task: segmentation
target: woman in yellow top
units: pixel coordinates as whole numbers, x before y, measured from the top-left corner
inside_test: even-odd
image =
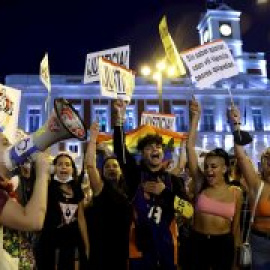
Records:
[[[194,182],[193,193],[194,191],[194,216],[193,229],[190,240],[190,265],[189,269],[208,270],[231,270],[235,265],[235,260],[237,248],[240,243],[240,213],[242,201],[242,194],[240,189],[229,184],[228,174],[229,158],[227,152],[220,148],[217,148],[207,153],[204,160],[204,168],[203,173],[200,169],[195,149],[195,145],[198,125],[201,113],[201,109],[199,103],[193,98],[190,103],[191,122],[187,145],[187,150],[190,173]]]
[[[235,132],[234,135],[235,154],[240,167],[248,187],[248,194],[250,202],[250,205],[254,205],[257,194],[260,186],[264,183],[263,189],[256,208],[255,215],[255,219],[252,225],[251,236],[250,240],[252,251],[252,269],[259,270],[270,269],[270,194],[270,148],[268,148],[261,154],[261,174],[258,174],[249,158],[246,154],[243,147],[245,137],[243,136],[237,138],[240,128],[240,111],[234,106],[230,109],[229,117]]]

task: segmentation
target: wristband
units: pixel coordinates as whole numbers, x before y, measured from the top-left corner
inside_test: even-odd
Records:
[[[242,145],[243,146],[248,144],[252,142],[252,140],[253,140],[251,136],[248,132],[239,130],[235,130],[233,133],[234,142],[239,145]]]

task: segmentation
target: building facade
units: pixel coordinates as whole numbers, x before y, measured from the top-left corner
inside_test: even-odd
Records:
[[[189,126],[188,103],[193,94],[200,101],[202,108],[202,116],[199,126],[198,147],[209,149],[216,147],[223,147],[229,151],[233,145],[232,138],[227,121],[226,113],[231,101],[228,91],[230,87],[234,103],[239,107],[242,114],[242,125],[243,129],[250,131],[254,137],[253,143],[246,148],[247,152],[256,163],[261,153],[265,147],[270,146],[270,85],[267,77],[264,53],[251,53],[243,52],[240,25],[240,12],[234,10],[224,4],[220,4],[214,9],[208,9],[201,19],[197,27],[200,38],[200,45],[218,39],[222,39],[226,41],[239,67],[240,74],[233,78],[220,81],[207,89],[198,90],[190,78],[167,79],[163,80],[163,113],[171,113],[176,115],[176,131],[187,132]],[[82,76],[51,76],[52,87],[50,108],[53,108],[53,99],[63,97],[70,101],[80,114],[88,128],[93,120],[98,120],[102,131],[111,133],[111,100],[101,97],[99,83],[95,83],[84,85]],[[41,83],[37,75],[11,75],[6,77],[6,85],[22,90],[22,96],[19,123],[19,127],[29,133],[33,132],[43,125],[47,118],[45,110],[45,103],[47,96],[47,91]],[[135,128],[140,124],[140,116],[143,111],[158,112],[159,108],[157,86],[155,82],[142,77],[137,77],[132,100],[127,109],[126,131]],[[80,154],[83,150],[83,144],[73,139],[52,146],[52,155],[59,150],[68,150]]]

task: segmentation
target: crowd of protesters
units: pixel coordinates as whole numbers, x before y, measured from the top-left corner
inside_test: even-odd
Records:
[[[4,246],[12,255],[20,258],[19,269],[56,270],[105,270],[109,269],[126,270],[222,270],[241,269],[238,263],[238,250],[247,234],[246,230],[249,225],[249,213],[253,208],[260,186],[262,190],[255,212],[255,218],[252,224],[250,241],[252,250],[252,264],[249,269],[270,269],[270,184],[270,150],[266,149],[261,158],[261,171],[256,170],[244,149],[248,134],[241,132],[240,115],[239,110],[235,107],[228,108],[228,119],[231,123],[234,140],[234,152],[229,154],[223,148],[216,148],[204,153],[203,162],[199,161],[195,146],[201,112],[200,105],[196,99],[192,98],[189,108],[190,116],[190,128],[187,141],[182,146],[181,153],[174,168],[168,167],[169,162],[164,162],[164,151],[162,135],[154,134],[147,134],[138,141],[137,149],[141,157],[139,162],[126,147],[124,128],[127,103],[119,99],[113,103],[114,116],[113,153],[98,144],[99,126],[98,122],[93,122],[90,128],[90,136],[85,154],[82,168],[80,174],[72,156],[65,152],[59,154],[51,160],[46,153],[38,153],[33,163],[26,162],[17,169],[18,179],[17,189],[8,170],[0,158],[0,225],[4,227]],[[17,250],[14,255],[14,245],[6,245],[16,239],[11,235],[15,232],[19,234],[18,241],[27,241],[28,253],[24,256],[23,245],[17,245]],[[9,146],[9,141],[0,133],[0,150],[3,154]],[[193,206],[192,216],[185,216],[184,209],[186,205]]]

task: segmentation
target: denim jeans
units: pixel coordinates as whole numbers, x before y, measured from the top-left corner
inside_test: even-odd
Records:
[[[252,252],[252,270],[269,270],[270,268],[270,238],[266,238],[259,236],[255,235],[251,233],[250,237],[250,241]]]

